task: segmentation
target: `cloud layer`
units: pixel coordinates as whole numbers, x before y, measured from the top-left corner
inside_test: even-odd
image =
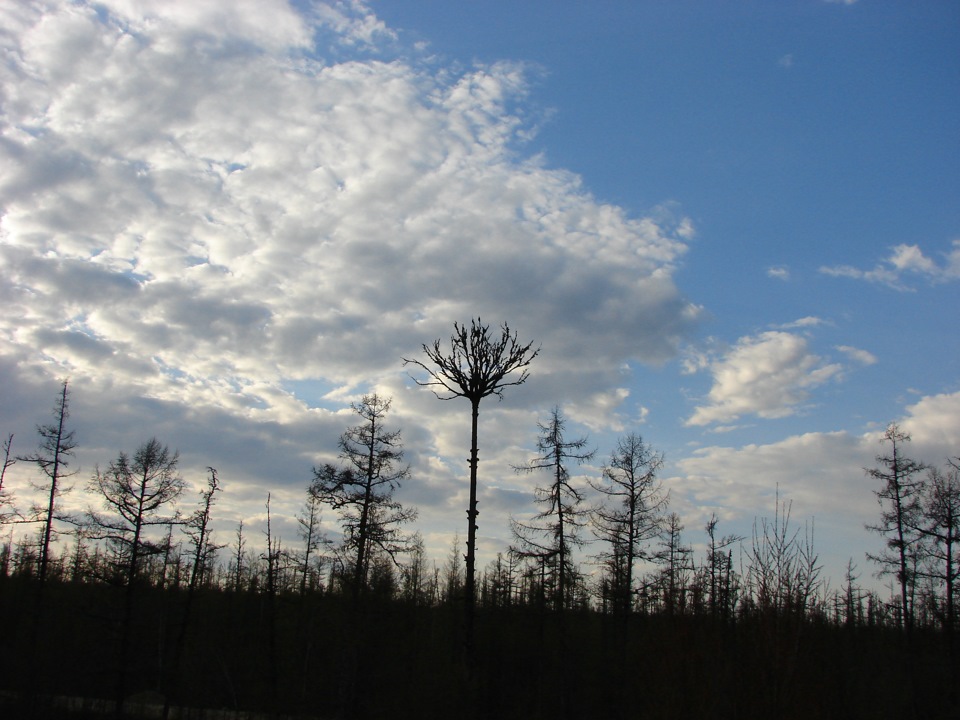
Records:
[[[393,52],[395,36],[361,5],[317,5],[302,14],[283,2],[149,4],[118,0],[104,3],[24,3],[4,8],[0,164],[0,298],[0,373],[24,402],[5,408],[5,422],[29,428],[48,407],[57,378],[70,376],[89,465],[156,434],[181,449],[185,462],[201,468],[219,453],[223,478],[303,488],[311,461],[335,451],[335,437],[352,419],[341,408],[360,391],[379,389],[397,396],[393,407],[427,485],[439,489],[452,472],[439,458],[463,451],[462,437],[442,417],[459,409],[410,390],[400,360],[472,316],[509,324],[544,348],[524,401],[531,409],[568,401],[599,425],[624,397],[624,363],[667,361],[696,325],[700,310],[681,295],[672,279],[693,232],[689,221],[664,209],[642,219],[593,199],[574,176],[524,153],[523,142],[532,130],[521,111],[529,88],[524,66],[506,63],[454,72]],[[535,414],[517,410],[516,426],[529,435]],[[493,432],[511,447],[506,413]]]

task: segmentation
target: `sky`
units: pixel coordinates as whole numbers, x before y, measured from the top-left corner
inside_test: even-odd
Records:
[[[219,472],[218,542],[229,543],[238,522],[260,533],[269,491],[275,529],[288,547],[297,545],[295,518],[316,464],[336,460],[338,436],[358,419],[349,406],[371,391],[393,398],[389,420],[402,434],[411,475],[396,498],[420,509],[416,526],[439,564],[466,529],[469,402],[437,400],[401,363],[473,317],[540,347],[528,381],[480,404],[479,567],[510,543],[509,517],[528,518],[539,478],[511,470],[534,456],[538,422],[560,406],[571,438],[586,437],[597,456],[575,472],[596,478],[622,434],[636,432],[666,459],[660,476],[685,527],[684,540],[702,550],[705,522],[716,512],[721,533],[750,537],[757,518],[774,517],[777,493],[790,503],[794,527],[812,529],[825,575],[836,590],[851,558],[864,585],[879,584],[865,555],[883,544],[864,528],[880,511],[864,468],[874,467],[884,427],[894,421],[911,434],[910,456],[941,467],[960,451],[960,5],[947,2],[701,2],[529,0],[525,2],[196,0],[2,1],[0,11],[0,434],[14,433],[14,454],[36,450],[36,424],[49,422],[60,381],[69,378],[77,452],[66,507],[81,510],[91,502],[82,490],[93,471],[154,436],[179,451],[183,476],[199,490],[211,465]],[[37,470],[20,462],[6,482],[27,505]]]

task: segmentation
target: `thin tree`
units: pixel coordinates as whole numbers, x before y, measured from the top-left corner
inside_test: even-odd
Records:
[[[321,531],[321,501],[319,497],[308,490],[306,500],[300,512],[297,516],[298,532],[304,544],[302,551],[299,555],[301,576],[300,583],[300,593],[301,597],[306,595],[313,570],[311,563],[322,545],[330,543]],[[318,564],[316,569],[318,574],[321,568]]]
[[[589,481],[591,486],[603,496],[603,504],[593,509],[593,534],[608,547],[595,557],[606,568],[614,609],[619,615],[628,616],[633,604],[635,566],[638,561],[647,558],[646,545],[662,534],[664,519],[663,515],[668,503],[668,495],[657,478],[657,474],[663,463],[663,457],[644,442],[638,433],[630,433],[620,439],[599,481]]]
[[[726,619],[732,611],[735,600],[732,596],[732,577],[733,572],[732,553],[728,548],[738,542],[742,541],[745,537],[737,535],[730,534],[717,538],[717,531],[718,519],[715,512],[704,526],[709,540],[707,550],[707,567],[709,580],[708,599],[710,613],[714,618],[721,613]]]
[[[181,523],[178,512],[167,513],[179,498],[184,488],[184,482],[177,469],[179,455],[154,438],[140,445],[131,457],[122,451],[104,472],[97,468],[90,482],[90,491],[99,496],[107,513],[103,514],[91,509],[88,513],[88,524],[92,536],[106,541],[113,551],[113,575],[126,589],[121,621],[120,670],[117,691],[118,714],[122,715],[130,662],[131,625],[136,602],[136,593],[146,561],[149,557],[163,552],[164,544],[156,541],[150,536],[152,528]]]
[[[274,535],[272,528],[271,499],[271,493],[268,492],[266,503],[266,528],[264,532],[267,544],[266,551],[260,558],[266,562],[267,575],[266,580],[266,591],[268,607],[267,615],[269,684],[271,702],[276,705],[279,698],[279,679],[276,618],[277,606],[276,600],[279,588],[280,561],[282,557],[281,539]]]
[[[171,665],[171,676],[176,682],[179,678],[180,664],[191,618],[193,603],[198,589],[204,582],[217,553],[224,546],[213,543],[211,539],[211,516],[216,494],[220,489],[218,474],[215,468],[208,467],[208,479],[207,488],[201,492],[201,503],[197,511],[184,522],[191,549],[192,562],[183,615]],[[170,707],[170,693],[166,694],[162,717],[168,718]]]
[[[943,616],[942,621],[947,632],[952,634],[956,628],[956,613],[955,609],[957,581],[960,576],[960,560],[957,555],[960,550],[960,459],[948,461],[949,469],[943,471],[933,467],[928,474],[929,482],[925,484],[921,499],[921,524],[919,530],[923,538],[924,568],[923,573],[944,588]]]
[[[14,434],[11,433],[3,443],[4,460],[0,472],[0,523],[5,523],[12,517],[20,517],[14,506],[14,499],[13,494],[4,486],[7,470],[17,462],[17,457],[11,457],[12,445]]]
[[[532,343],[522,344],[506,322],[502,324],[500,338],[491,337],[490,328],[478,318],[470,321],[470,328],[455,322],[449,350],[442,349],[440,338],[431,345],[424,344],[422,348],[429,365],[419,360],[404,359],[404,365],[415,365],[427,373],[427,380],[414,379],[418,385],[430,387],[439,399],[467,398],[471,405],[471,424],[470,479],[466,552],[465,603],[465,642],[468,666],[472,666],[473,642],[473,625],[475,602],[475,575],[477,514],[478,427],[479,405],[483,399],[494,394],[501,400],[504,388],[524,383],[528,377],[527,368],[540,351],[532,348]]]
[[[233,573],[232,584],[234,592],[239,593],[243,585],[246,551],[246,540],[243,533],[244,524],[242,518],[238,524],[235,536],[236,539],[234,547],[234,559],[231,564]]]
[[[682,536],[684,528],[679,515],[673,511],[667,517],[662,536],[661,547],[656,556],[657,561],[665,566],[660,573],[662,600],[669,614],[685,610],[689,576],[692,566],[690,558],[693,552],[691,547],[683,543]]]
[[[944,589],[944,606],[942,622],[947,638],[949,668],[952,676],[956,677],[957,656],[956,639],[957,622],[956,615],[956,602],[957,582],[960,577],[960,478],[960,457],[948,461],[948,470],[931,469],[928,482],[922,492],[921,504],[923,525],[920,529],[924,540],[924,573],[934,582],[942,585]],[[958,692],[955,684],[950,684],[947,689],[948,704],[955,712],[958,707]]]
[[[927,466],[904,456],[903,446],[911,437],[895,424],[890,424],[886,430],[881,441],[890,445],[889,453],[876,456],[879,467],[866,469],[868,475],[882,483],[881,489],[873,491],[882,509],[879,524],[865,526],[886,538],[886,550],[879,554],[867,554],[868,558],[880,565],[879,575],[895,575],[899,586],[903,626],[909,634],[913,625],[913,594],[918,545],[919,505],[922,482],[916,478]]]
[[[339,513],[344,534],[345,548],[352,564],[352,596],[356,602],[366,588],[372,554],[376,549],[384,552],[396,562],[397,555],[412,548],[410,540],[399,528],[417,517],[417,510],[406,508],[392,496],[409,474],[409,466],[401,465],[403,453],[399,430],[389,431],[383,425],[391,404],[389,399],[373,394],[363,396],[359,404],[350,405],[364,422],[345,431],[339,441],[340,457],[347,467],[339,467],[329,464],[313,469],[314,477],[309,489],[310,494]]]
[[[570,477],[568,466],[571,462],[579,465],[591,459],[596,451],[586,451],[587,439],[566,440],[565,433],[566,421],[559,408],[554,408],[547,423],[538,423],[540,434],[537,443],[538,455],[526,465],[513,468],[516,472],[527,473],[545,470],[550,474],[550,482],[544,487],[535,488],[536,502],[544,508],[529,522],[512,521],[512,532],[517,541],[516,552],[522,557],[530,557],[555,569],[554,606],[561,611],[569,606],[570,592],[575,577],[573,558],[574,550],[585,543],[580,533],[588,518],[588,510],[583,507],[584,497],[581,489],[576,486]]]
[[[50,557],[50,547],[56,533],[54,524],[57,519],[57,500],[64,491],[62,480],[70,475],[65,471],[77,445],[74,431],[66,429],[66,422],[69,417],[69,399],[68,380],[63,380],[54,408],[55,421],[51,424],[39,425],[36,430],[41,437],[38,452],[33,455],[18,458],[23,461],[35,463],[49,481],[47,492],[47,506],[45,511],[38,508],[34,514],[43,524],[40,543],[40,554],[38,568],[38,578],[42,584],[46,580]]]

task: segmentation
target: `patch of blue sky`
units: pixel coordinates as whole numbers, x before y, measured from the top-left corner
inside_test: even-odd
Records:
[[[317,379],[292,380],[288,379],[280,383],[281,388],[312,409],[321,409],[333,411],[342,409],[344,405],[343,400],[327,397],[338,388],[335,385],[324,380]]]

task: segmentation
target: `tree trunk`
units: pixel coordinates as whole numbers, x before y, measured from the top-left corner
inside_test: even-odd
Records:
[[[470,494],[468,510],[468,529],[466,563],[465,594],[465,607],[464,648],[468,674],[472,675],[474,662],[474,625],[475,603],[475,548],[477,524],[476,519],[478,514],[477,505],[478,436],[479,399],[472,402],[470,470]]]

